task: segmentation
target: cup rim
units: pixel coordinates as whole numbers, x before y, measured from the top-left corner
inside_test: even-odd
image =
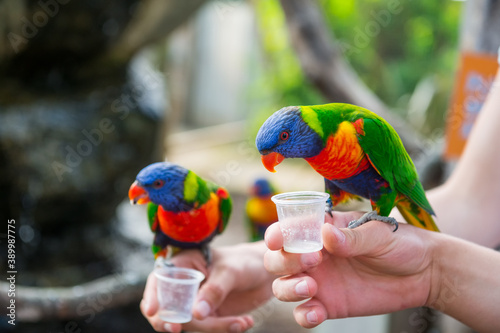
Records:
[[[329,194],[325,192],[311,191],[296,191],[292,192],[286,192],[275,195],[270,198],[275,204],[286,205],[303,205],[315,203],[320,202],[325,202],[329,196]],[[292,198],[301,196],[305,197],[300,200],[289,200]]]
[[[201,272],[197,270],[189,268],[179,267],[171,267],[165,266],[167,267],[158,267],[154,269],[154,273],[157,279],[167,282],[174,282],[180,284],[192,284],[199,283],[205,279],[205,275]],[[188,274],[188,278],[184,279],[173,278],[168,276],[162,275],[160,271],[165,271]]]

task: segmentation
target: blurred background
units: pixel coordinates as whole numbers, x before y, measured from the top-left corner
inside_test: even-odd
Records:
[[[441,184],[453,164],[453,159],[443,160],[446,126],[462,50],[497,54],[500,5],[494,1],[449,1],[233,0],[112,0],[107,1],[47,0],[0,0],[0,220],[16,220],[16,327],[8,324],[9,317],[0,317],[0,331],[39,332],[146,332],[153,331],[138,309],[146,278],[152,268],[151,239],[143,207],[129,207],[126,194],[138,171],[153,161],[169,159],[229,189],[236,203],[228,230],[214,242],[215,246],[248,241],[244,206],[254,180],[262,176],[271,180],[279,191],[324,189],[322,179],[302,161],[287,161],[272,175],[263,168],[253,142],[258,129],[268,116],[283,106],[346,102],[361,105],[382,115],[396,128],[417,165],[427,188]],[[450,331],[430,310],[420,309],[398,316],[383,316],[337,320],[319,326],[314,332],[458,332],[456,326]],[[292,317],[292,305],[273,300],[254,312],[256,323],[255,332],[302,332]],[[0,230],[2,276],[7,276],[7,229]],[[0,302],[6,305],[8,285],[2,277]],[[362,204],[345,208],[364,209]]]

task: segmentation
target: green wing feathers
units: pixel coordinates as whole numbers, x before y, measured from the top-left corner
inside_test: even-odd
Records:
[[[156,231],[158,227],[157,214],[158,209],[158,205],[155,204],[151,202],[149,202],[147,206],[147,213],[149,225],[152,232]],[[153,243],[151,247],[152,252],[156,258],[158,254],[162,249],[160,246],[156,245]]]
[[[401,140],[395,130],[383,119],[370,112],[371,114],[369,118],[364,118],[363,128],[366,135],[359,136],[359,143],[368,157],[373,166],[390,185],[390,186],[409,200],[425,211],[426,214],[418,212],[414,209],[409,209],[404,203],[404,199],[398,207],[405,218],[411,214],[413,217],[413,221],[417,217],[424,219],[418,222],[425,226],[430,225],[432,229],[438,230],[430,215],[436,215],[426,197],[425,192],[419,180],[416,169],[410,157],[404,147]],[[412,217],[408,217],[410,222]]]
[[[151,202],[149,202],[147,208],[147,212],[148,220],[151,231],[156,231],[157,225],[156,214],[157,216],[158,205],[155,204]]]

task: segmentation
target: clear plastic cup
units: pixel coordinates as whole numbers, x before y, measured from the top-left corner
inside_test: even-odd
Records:
[[[323,192],[305,191],[289,192],[276,195],[271,198],[276,205],[280,227],[283,237],[284,251],[291,253],[307,253],[319,251],[323,248],[323,244],[321,234],[321,228],[324,223],[326,202],[329,194]]]
[[[159,305],[158,315],[163,320],[172,323],[185,323],[191,321],[192,317],[192,309],[196,295],[198,291],[200,283],[205,277],[203,273],[193,269],[176,267],[158,267],[154,270],[157,280],[157,294]]]

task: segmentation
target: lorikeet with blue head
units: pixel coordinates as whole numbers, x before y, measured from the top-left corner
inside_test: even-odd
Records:
[[[166,258],[180,250],[196,248],[202,250],[208,265],[211,259],[208,244],[215,236],[223,232],[227,225],[232,209],[232,201],[227,190],[198,176],[194,172],[172,163],[166,162],[158,162],[150,165],[141,170],[129,190],[129,198],[132,204],[148,204],[148,218],[151,231],[155,234],[152,248],[155,258],[162,257]],[[173,249],[169,254],[169,248]]]
[[[273,185],[266,178],[258,178],[254,183],[251,189],[250,197],[248,199],[246,203],[246,218],[250,235],[250,241],[256,241],[264,239],[265,232],[268,226],[277,221],[278,219],[276,207],[274,203],[270,198],[277,193]]]
[[[325,189],[331,196],[330,210],[336,205],[350,199],[362,197],[370,200],[373,211],[350,223],[348,227],[353,228],[374,219],[395,224],[395,231],[398,225],[395,219],[388,216],[395,205],[408,223],[421,228],[439,231],[432,217],[434,212],[426,197],[413,163],[395,130],[382,118],[369,110],[351,104],[333,103],[324,105],[304,106],[293,106],[282,108],[269,117],[264,123],[257,134],[256,143],[264,165],[269,171],[275,172],[274,168],[286,158],[304,158],[325,180]]]

